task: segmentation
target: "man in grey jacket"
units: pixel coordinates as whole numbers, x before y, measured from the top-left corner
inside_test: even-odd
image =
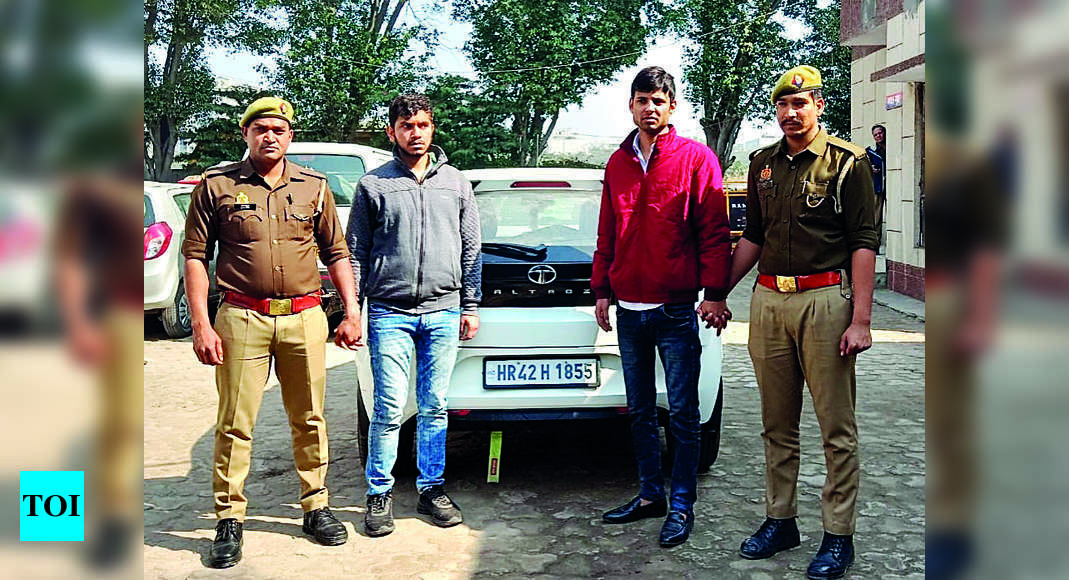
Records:
[[[366,174],[359,183],[350,214],[347,236],[359,297],[368,300],[368,338],[374,382],[374,408],[370,423],[366,474],[368,490],[365,526],[369,537],[383,536],[395,530],[392,512],[393,467],[398,455],[398,436],[409,387],[409,372],[412,353],[416,355],[417,438],[419,513],[429,515],[434,524],[445,527],[462,523],[461,511],[443,490],[447,420],[446,395],[459,341],[474,338],[479,326],[477,309],[481,296],[481,234],[478,213],[470,183],[459,171],[448,165],[444,152],[432,143],[434,114],[426,96],[401,94],[390,104],[388,135],[394,146],[394,160]]]

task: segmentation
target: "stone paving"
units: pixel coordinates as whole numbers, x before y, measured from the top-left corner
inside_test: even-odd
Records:
[[[415,512],[416,494],[412,475],[399,477],[395,493],[396,533],[371,540],[362,531],[364,480],[356,450],[355,367],[346,353],[330,346],[327,413],[332,457],[328,479],[334,511],[350,530],[350,541],[342,547],[322,547],[303,534],[287,424],[276,383],[269,386],[257,424],[252,470],[246,489],[250,499],[243,561],[230,571],[206,569],[203,562],[215,532],[210,493],[211,435],[216,398],[211,370],[196,363],[189,341],[170,341],[149,329],[145,345],[145,576],[153,578],[276,578],[287,577],[448,578],[667,577],[690,578],[800,578],[821,540],[819,500],[825,472],[819,434],[808,398],[803,413],[799,503],[802,546],[766,561],[746,561],[737,556],[738,545],[763,519],[763,458],[757,390],[745,344],[748,292],[741,289],[730,301],[736,320],[724,337],[725,406],[720,458],[709,472],[700,476],[696,526],[689,543],[668,551],[657,546],[658,519],[618,527],[602,524],[600,514],[635,495],[637,478],[626,425],[616,423],[505,430],[500,484],[486,483],[489,436],[485,431],[451,433],[447,458],[448,490],[464,511],[464,525],[439,530]],[[858,360],[858,407],[863,471],[856,540],[858,559],[847,578],[921,578],[924,564],[923,322],[876,304],[873,327],[876,345]]]

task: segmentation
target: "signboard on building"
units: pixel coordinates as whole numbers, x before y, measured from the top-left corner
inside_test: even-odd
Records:
[[[890,110],[900,108],[903,106],[903,92],[900,91],[886,96],[885,103],[885,110]]]

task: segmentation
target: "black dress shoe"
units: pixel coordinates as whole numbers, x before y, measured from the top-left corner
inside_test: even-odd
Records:
[[[646,505],[641,505],[641,497],[636,497],[626,504],[608,511],[604,513],[603,518],[604,523],[617,524],[630,523],[644,518],[663,517],[667,514],[667,501],[663,498],[653,501]]]
[[[239,562],[242,556],[243,524],[234,518],[225,518],[218,522],[216,528],[217,533],[209,554],[208,565],[213,568],[229,568]]]
[[[854,550],[851,535],[836,535],[825,532],[821,546],[807,570],[807,578],[814,580],[820,580],[837,579],[843,577],[854,560]]]
[[[348,535],[344,525],[334,517],[328,506],[305,513],[302,529],[305,533],[313,535],[318,543],[327,546],[343,545],[347,540]]]
[[[767,518],[760,528],[751,536],[742,542],[739,553],[743,558],[755,560],[768,558],[781,551],[800,546],[800,540],[796,518],[780,519]]]
[[[677,546],[685,542],[688,538],[693,528],[694,520],[693,513],[673,510],[668,515],[660,531],[659,542],[662,547],[672,547]]]

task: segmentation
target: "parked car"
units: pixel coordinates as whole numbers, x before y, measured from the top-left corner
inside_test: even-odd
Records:
[[[49,298],[50,289],[48,284],[50,239],[53,234],[52,228],[55,200],[48,189],[37,184],[8,181],[0,196],[0,281],[0,334],[6,335],[47,330],[54,321],[54,301]]]
[[[498,422],[602,419],[626,416],[627,404],[617,334],[599,329],[594,312],[596,300],[589,286],[596,240],[603,172],[589,169],[525,168],[465,171],[475,191],[482,226],[483,300],[480,310],[480,329],[475,339],[461,344],[447,394],[451,429],[483,426]],[[715,331],[700,325],[702,346],[700,385],[701,452],[699,469],[705,471],[715,462],[719,447],[722,402],[721,343]],[[362,458],[366,459],[369,422],[373,407],[373,381],[367,348],[357,352],[359,445]],[[401,459],[410,461],[416,417],[415,395],[410,393],[404,415]],[[662,368],[657,364],[657,400],[663,426],[668,421],[668,403]]]
[[[189,336],[192,332],[190,311],[184,288],[183,273],[184,260],[181,255],[181,247],[184,236],[185,215],[189,208],[193,183],[162,183],[145,181],[144,186],[144,311],[158,315],[168,336],[174,338]]]
[[[340,143],[303,142],[292,142],[287,152],[287,158],[298,164],[320,172],[326,175],[343,229],[347,227],[349,211],[358,181],[368,171],[383,165],[394,158],[391,152],[363,145]],[[323,306],[328,316],[336,321],[344,308],[325,267],[319,264],[323,288]]]

